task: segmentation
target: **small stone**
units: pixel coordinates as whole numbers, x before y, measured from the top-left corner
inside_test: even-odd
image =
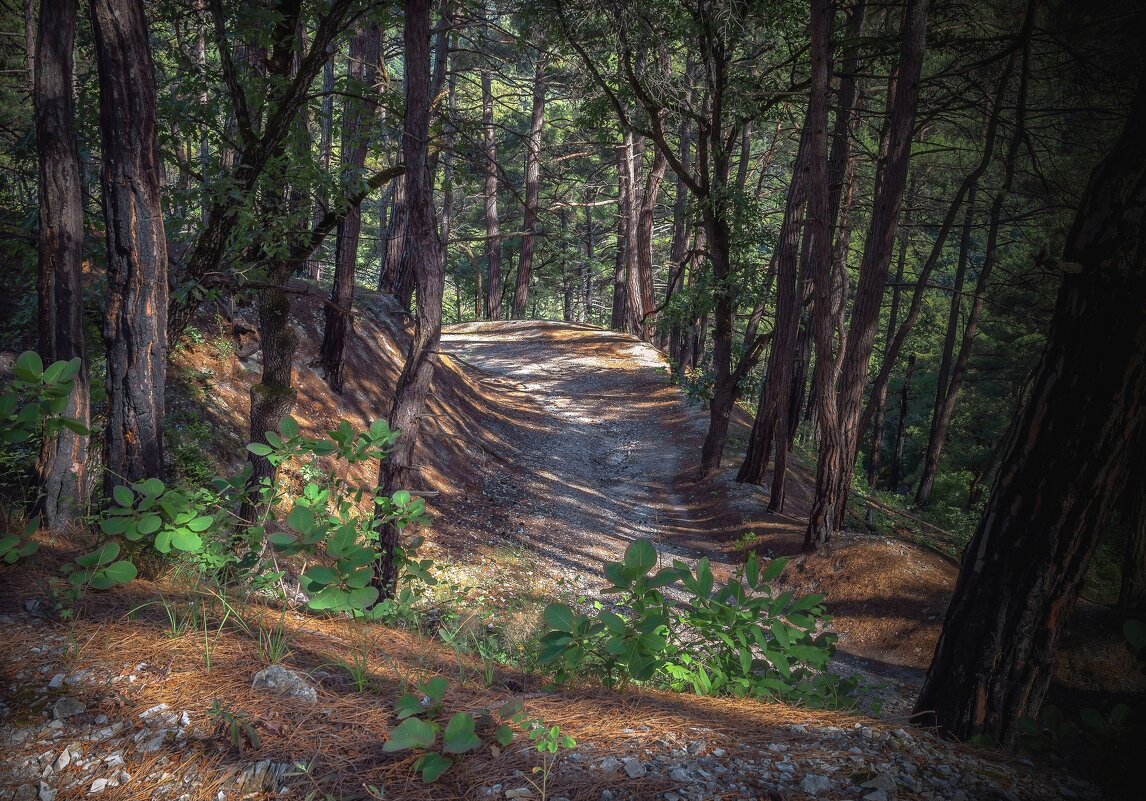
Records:
[[[93,794],[102,792],[108,787],[109,783],[106,778],[99,778],[94,781],[90,787],[89,794]]]
[[[801,781],[799,786],[802,791],[810,795],[815,796],[831,787],[831,780],[826,776],[815,774],[807,774]]]
[[[52,710],[53,717],[57,720],[63,720],[86,712],[86,705],[76,699],[67,696],[59,698],[53,705]]]
[[[12,801],[36,801],[37,797],[37,787],[31,784],[25,784],[19,786],[12,797]]]
[[[725,749],[721,748],[716,748],[712,750],[712,755],[716,757],[723,757],[726,753]]]
[[[671,769],[669,775],[672,780],[679,783],[684,784],[691,782],[691,777],[687,771],[681,767],[678,766]]]
[[[256,673],[252,682],[252,687],[256,689],[265,689],[283,695],[295,698],[307,704],[317,704],[317,690],[311,686],[302,674],[289,670],[278,665],[273,665]]]
[[[643,777],[647,774],[647,770],[643,764],[638,760],[634,758],[626,758],[623,762],[624,770],[629,777],[634,779]]]
[[[64,723],[60,720],[53,720],[48,724],[48,728],[54,730],[60,730],[64,728]]]
[[[889,798],[886,790],[879,788],[863,796],[864,801],[888,801]]]
[[[600,764],[600,769],[605,772],[611,773],[617,771],[620,766],[620,762],[613,755],[608,757],[604,758]]]
[[[54,801],[58,791],[42,780],[39,784],[37,798],[38,796],[39,801]]]
[[[531,798],[533,797],[533,793],[531,789],[527,787],[520,787],[518,788],[513,788],[505,791],[504,796],[508,799],[518,799]]]
[[[615,798],[614,793],[610,790],[606,789],[601,791],[601,793],[599,797],[599,801],[611,801]]]
[[[65,673],[57,673],[51,679],[48,684],[49,689],[57,689],[64,683]]]
[[[70,765],[72,760],[72,755],[69,748],[65,748],[59,755],[52,765],[52,769],[57,772],[62,771]]]

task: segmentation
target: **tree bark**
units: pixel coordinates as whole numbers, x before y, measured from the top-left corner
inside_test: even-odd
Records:
[[[539,51],[535,65],[531,119],[529,132],[526,142],[525,171],[525,186],[526,190],[523,231],[512,313],[514,319],[525,319],[529,287],[532,277],[535,231],[537,225],[538,209],[541,140],[545,101],[545,54]]]
[[[843,356],[837,394],[830,391],[821,395],[821,446],[816,490],[804,543],[805,550],[814,550],[827,544],[833,533],[841,527],[857,448],[864,390],[902,201],[906,185],[920,76],[925,48],[929,0],[908,0],[901,35],[902,46],[888,138],[888,154],[882,176],[878,184],[870,227],[859,272],[859,279]],[[833,404],[837,407],[834,414],[825,415],[823,410]],[[835,375],[827,375],[824,387],[830,379],[834,385]],[[827,360],[831,360],[830,350],[823,353]],[[817,342],[818,360],[822,348]]]
[[[1025,406],[1008,434],[1003,461],[984,514],[968,547],[927,679],[915,708],[917,719],[959,739],[982,735],[1009,747],[1017,740],[1019,718],[1036,715],[1050,681],[1053,656],[1061,628],[1070,617],[1099,539],[1146,443],[1146,248],[1141,237],[1146,215],[1146,83],[1142,78],[1124,131],[1106,159],[1094,169],[1067,239],[1061,264],[1064,272],[1048,340]]]
[[[39,352],[45,364],[78,357],[83,360],[64,414],[89,425],[89,390],[84,338],[82,262],[83,248],[83,208],[81,163],[76,138],[73,94],[74,64],[73,49],[77,16],[77,0],[40,3],[39,34],[36,41],[33,97],[39,162],[39,260],[38,289]],[[43,441],[37,469],[40,496],[37,505],[45,527],[54,528],[80,517],[86,504],[87,437],[65,429]]]
[[[618,217],[612,304],[610,328],[621,331],[628,330],[630,319],[630,279],[634,272],[631,266],[634,246],[630,248],[631,240],[635,242],[635,237],[630,236],[631,220],[630,211],[632,203],[633,184],[632,179],[632,134],[627,130],[623,135],[623,142],[618,148],[617,174],[618,178]]]
[[[430,0],[408,0],[405,7],[404,62],[406,109],[403,131],[403,161],[406,166],[410,218],[407,248],[416,271],[416,303],[415,330],[402,372],[399,377],[389,419],[390,427],[401,432],[397,447],[381,462],[378,483],[381,491],[387,493],[410,487],[409,475],[416,470],[412,457],[419,437],[420,424],[435,367],[441,332],[441,312],[444,283],[444,261],[437,231],[428,163],[429,121],[431,103],[429,62],[430,28]],[[379,551],[375,582],[383,598],[392,595],[397,581],[397,566],[394,556],[399,532],[394,526],[384,525],[380,528]]]
[[[116,484],[164,476],[163,445],[164,398],[167,350],[167,246],[163,225],[160,188],[162,170],[156,142],[155,76],[142,0],[90,0],[100,88],[100,123],[103,165],[101,178],[106,229],[109,298],[103,332],[107,355],[108,387],[108,414],[104,439],[105,491],[108,495]]]
[[[640,289],[640,314],[636,321],[641,338],[649,342],[656,321],[648,318],[655,306],[653,282],[653,266],[652,239],[655,210],[659,193],[659,188],[666,172],[667,161],[662,151],[654,148],[653,161],[649,170],[637,210],[635,230],[636,248],[636,264]]]
[[[1124,493],[1127,513],[1125,519],[1129,526],[1124,557],[1118,605],[1123,614],[1139,615],[1146,614],[1146,472],[1140,465],[1136,474],[1132,475]]]
[[[501,319],[502,287],[501,263],[502,247],[499,225],[497,202],[498,178],[497,174],[495,129],[493,123],[493,101],[490,71],[482,70],[481,75],[483,114],[485,177],[484,193],[486,226],[487,298],[485,308],[486,320]]]
[[[352,187],[361,181],[367,153],[370,124],[377,107],[375,88],[382,32],[377,24],[371,24],[355,33],[351,40],[348,70],[353,92],[363,92],[363,98],[347,97],[343,107],[342,157],[344,186]],[[343,389],[342,365],[346,340],[350,328],[361,221],[360,205],[356,205],[347,211],[337,229],[335,250],[336,259],[331,302],[324,307],[325,323],[319,357],[319,365],[328,384],[335,393],[341,394]]]
[[[891,462],[889,466],[888,483],[888,489],[898,494],[903,475],[903,458],[906,439],[906,424],[911,388],[911,382],[916,364],[916,354],[909,354],[907,366],[900,392],[899,412],[895,437],[893,442]]]

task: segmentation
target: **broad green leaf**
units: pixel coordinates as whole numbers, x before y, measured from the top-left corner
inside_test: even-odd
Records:
[[[494,737],[497,743],[503,747],[508,746],[512,741],[514,736],[512,728],[506,724],[501,724],[494,730]]]
[[[324,587],[336,583],[339,577],[334,570],[327,566],[317,565],[309,568],[302,574],[305,579],[316,585]]]
[[[427,784],[434,782],[447,770],[452,766],[454,760],[436,753],[427,753],[414,764],[414,770],[420,770],[422,774],[423,782]]]
[[[576,623],[576,613],[569,607],[563,604],[555,603],[547,606],[544,612],[544,619],[547,625],[554,629],[562,631],[573,631]]]
[[[448,682],[444,677],[434,677],[420,686],[425,695],[429,697],[435,703],[440,702],[444,697],[448,689]]]
[[[481,747],[481,741],[475,734],[475,721],[469,713],[463,712],[458,712],[451,717],[443,734],[443,753],[452,754],[460,754],[469,752]]]
[[[18,357],[13,370],[20,378],[31,381],[40,381],[43,373],[43,364],[39,355],[34,351],[25,351]]]
[[[172,534],[171,541],[172,546],[179,550],[186,552],[196,552],[202,549],[203,545],[203,541],[199,534],[188,530],[184,528],[176,529]]]
[[[118,517],[106,517],[99,520],[99,525],[102,531],[111,536],[123,534],[126,530],[130,522],[130,518]]]
[[[268,445],[261,443],[251,443],[246,446],[246,449],[255,456],[266,457],[275,451]]]
[[[638,539],[630,544],[624,554],[624,567],[632,571],[637,571],[639,575],[644,575],[656,565],[657,555],[655,548],[648,540]]]
[[[112,492],[114,501],[122,507],[129,507],[133,506],[135,495],[129,487],[121,485],[114,486]]]
[[[308,534],[313,530],[315,522],[313,511],[306,507],[296,504],[288,514],[287,523],[291,528],[301,534]]]
[[[622,635],[627,631],[628,627],[624,619],[612,612],[606,611],[602,611],[598,616],[598,620],[603,623],[610,633],[617,635]]]
[[[149,478],[137,484],[136,487],[143,495],[147,496],[156,497],[162,495],[165,489],[164,483],[160,480],[156,478]]]
[[[401,722],[391,733],[382,750],[388,753],[415,748],[429,748],[433,746],[438,730],[438,726],[415,717],[409,717]]]
[[[351,590],[348,594],[348,605],[351,609],[358,610],[364,610],[374,605],[377,601],[380,594],[377,587],[370,586]]]
[[[399,720],[402,720],[412,716],[418,715],[425,711],[425,707],[421,703],[420,697],[411,693],[407,693],[400,697],[395,704],[395,713]]]
[[[391,499],[396,506],[403,507],[410,503],[411,497],[410,493],[405,490],[398,490],[392,494]]]
[[[136,528],[139,533],[145,535],[149,535],[155,533],[162,525],[162,519],[157,515],[147,515],[140,518],[136,524]]]
[[[283,436],[289,439],[299,435],[299,427],[297,422],[291,415],[283,417],[279,424],[279,430]]]
[[[127,583],[135,579],[137,572],[135,565],[130,561],[120,560],[95,573],[90,582],[90,586],[94,589],[100,590]]]
[[[199,516],[192,519],[185,524],[187,528],[194,532],[203,532],[210,528],[215,522],[213,517],[209,516]]]
[[[763,583],[770,583],[776,580],[784,570],[788,562],[788,557],[781,557],[770,561],[762,576]]]
[[[94,551],[75,558],[75,562],[83,567],[95,567],[98,565],[106,565],[114,561],[119,554],[121,549],[119,543],[112,541],[108,541]]]

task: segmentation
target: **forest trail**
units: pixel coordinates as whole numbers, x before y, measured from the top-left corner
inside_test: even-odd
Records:
[[[668,363],[657,350],[628,336],[590,326],[537,321],[517,321],[453,325],[443,335],[442,350],[481,373],[486,390],[527,394],[534,407],[533,414],[519,408],[503,436],[511,451],[484,480],[482,493],[510,510],[509,540],[527,551],[541,591],[551,581],[585,591],[601,586],[601,562],[620,559],[629,543],[641,537],[655,542],[663,558],[680,558],[690,563],[707,554],[720,574],[733,568],[732,561],[716,547],[707,547],[706,521],[681,477],[695,464],[707,419],[701,407],[689,403],[679,388],[667,382]]]

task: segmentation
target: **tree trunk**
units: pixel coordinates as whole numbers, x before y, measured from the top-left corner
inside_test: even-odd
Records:
[[[77,0],[60,0],[40,4],[39,36],[36,43],[33,99],[39,160],[39,262],[38,289],[39,352],[45,364],[78,357],[84,360],[75,379],[75,387],[63,413],[87,426],[89,422],[89,386],[84,344],[82,260],[83,250],[83,206],[81,165],[75,131],[75,111],[72,92],[74,73],[73,49],[77,14]],[[65,429],[43,441],[37,468],[40,495],[37,505],[45,526],[54,528],[80,517],[86,504],[87,437]]]
[[[1124,614],[1141,616],[1146,613],[1146,471],[1139,466],[1137,473],[1132,475],[1124,493],[1127,511],[1125,518],[1130,528],[1128,533],[1124,557],[1118,606]]]
[[[512,313],[514,319],[525,319],[529,287],[532,276],[535,230],[537,225],[542,125],[544,118],[545,91],[544,70],[544,53],[539,51],[535,65],[532,112],[529,132],[526,143],[525,172],[525,186],[526,190],[523,231]]]
[[[916,355],[910,353],[900,393],[899,413],[895,437],[893,444],[887,486],[890,491],[898,494],[903,475],[903,458],[906,439],[906,424],[911,388],[911,382],[916,363]]]
[[[622,145],[618,147],[617,175],[618,179],[618,207],[617,242],[615,254],[612,306],[610,321],[610,328],[621,331],[626,330],[628,325],[629,291],[629,277],[632,271],[628,268],[633,256],[629,246],[629,228],[630,218],[628,213],[631,203],[632,184],[631,177],[631,161],[632,139],[631,132],[625,132]]]
[[[389,493],[410,486],[410,474],[416,470],[413,455],[418,439],[420,424],[435,367],[441,332],[441,310],[444,281],[444,263],[437,231],[428,163],[429,118],[431,101],[429,64],[430,22],[430,0],[408,0],[405,7],[404,50],[406,109],[403,131],[403,162],[406,166],[409,207],[408,251],[416,271],[416,299],[415,331],[397,386],[389,417],[390,427],[401,432],[397,447],[381,462],[378,484],[382,492]],[[375,581],[383,598],[392,595],[397,581],[397,566],[394,556],[399,532],[394,526],[382,525]]]
[[[485,311],[486,319],[496,320],[501,318],[502,289],[501,258],[502,253],[497,204],[498,179],[496,165],[496,142],[493,121],[493,101],[490,72],[484,69],[481,74],[483,114],[485,173],[485,185],[484,189],[486,228],[487,296]]]
[[[655,321],[648,318],[655,306],[653,279],[652,239],[655,210],[659,193],[659,188],[666,172],[667,161],[662,151],[654,148],[654,158],[647,176],[643,194],[638,205],[635,228],[636,250],[636,264],[641,295],[640,315],[636,320],[641,338],[650,341]]]
[[[335,75],[334,53],[332,52],[323,66],[323,96],[320,108],[319,129],[319,163],[324,174],[329,174],[331,166],[333,134],[333,118]],[[308,261],[307,269],[310,279],[317,281],[322,280],[322,262],[315,253]],[[312,224],[316,224],[321,214],[321,209],[317,203]],[[357,77],[351,71],[351,77],[361,79],[361,71],[359,67]],[[351,54],[350,58],[352,71],[355,56]],[[346,106],[352,105],[352,101],[346,100]],[[337,244],[336,246],[336,265],[338,257]]]
[[[1015,742],[1021,717],[1035,717],[1048,686],[1059,632],[1070,616],[1102,532],[1146,444],[1146,248],[1141,237],[1146,218],[1146,82],[1141,80],[1129,121],[1110,155],[1094,169],[1067,239],[1062,264],[1064,274],[1047,343],[1026,403],[1008,435],[1003,461],[981,521],[964,554],[961,570],[929,673],[915,708],[917,719],[957,738],[984,736],[1009,747]]]
[[[161,166],[156,142],[155,77],[142,0],[90,0],[99,78],[103,205],[105,213],[109,296],[103,332],[107,352],[108,409],[104,440],[105,491],[108,495],[115,485],[164,475],[163,446],[164,397],[167,349],[167,249],[160,198]]]
[[[804,544],[805,550],[814,550],[827,544],[833,533],[841,527],[857,448],[864,391],[902,200],[906,186],[920,75],[925,49],[929,0],[908,0],[901,33],[902,49],[897,76],[895,96],[889,121],[888,154],[876,194],[871,222],[860,267],[858,284],[841,365],[838,395],[830,391],[820,396],[821,444],[816,491]],[[825,415],[823,410],[833,404],[837,407],[834,414]],[[828,375],[822,386],[834,383],[835,375]],[[823,354],[829,361],[832,355],[828,351]]]
[[[867,483],[870,488],[876,488],[882,466],[882,451],[884,435],[886,402],[887,396],[887,384],[883,383],[878,394],[869,401],[874,410],[874,417],[867,475]],[[889,358],[888,350],[897,327],[903,279],[906,262],[908,239],[906,231],[899,230],[899,250],[891,304],[885,338],[884,359]],[[908,196],[913,195],[909,188]]]
[[[352,93],[361,92],[364,97],[347,96],[343,106],[342,153],[344,185],[354,187],[361,181],[367,154],[370,122],[376,111],[375,87],[382,32],[376,23],[357,31],[351,38],[348,70]],[[319,357],[319,365],[328,384],[335,393],[341,394],[343,389],[342,366],[346,340],[350,327],[361,224],[360,207],[356,205],[348,210],[338,226],[335,246],[336,262],[330,303],[324,307],[325,323]]]

